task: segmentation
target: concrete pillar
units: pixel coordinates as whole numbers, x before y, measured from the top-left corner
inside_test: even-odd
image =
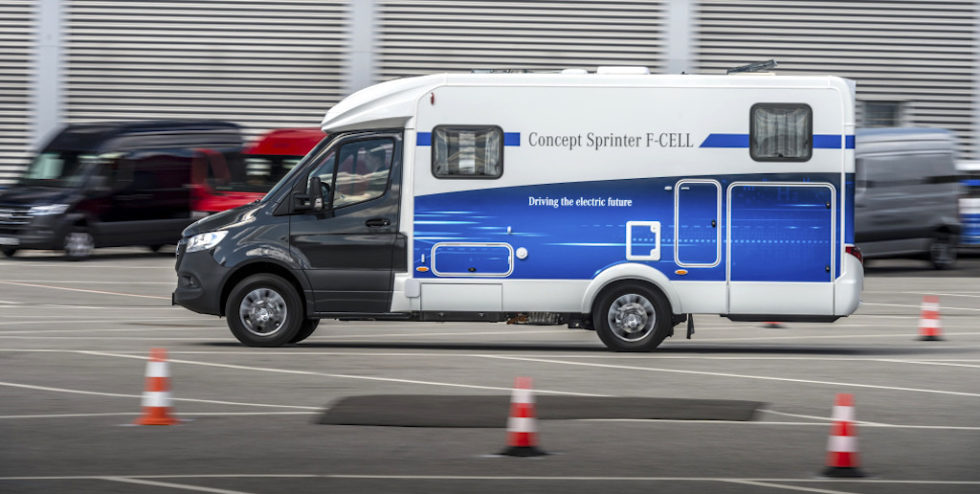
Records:
[[[350,57],[348,63],[348,78],[346,84],[346,92],[349,94],[375,83],[375,59],[377,20],[377,9],[376,0],[353,0],[350,4],[351,11],[350,24]]]
[[[31,147],[35,148],[44,143],[62,124],[63,103],[62,90],[62,68],[61,57],[62,49],[61,24],[62,0],[37,0],[37,15],[36,54],[34,58],[33,79],[31,98],[32,113],[34,117],[31,132]]]
[[[693,44],[694,38],[693,27],[695,0],[668,0],[665,31],[666,51],[666,61],[665,72],[670,74],[691,73],[693,69],[693,59],[694,55]]]

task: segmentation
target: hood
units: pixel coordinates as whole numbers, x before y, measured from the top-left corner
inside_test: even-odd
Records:
[[[193,235],[243,226],[253,222],[265,204],[256,202],[214,214],[201,219],[190,225],[183,231],[182,236],[186,238]]]
[[[22,186],[14,185],[10,187],[12,188],[0,190],[0,204],[32,206],[37,205],[67,203],[73,202],[75,194],[75,190],[56,187],[30,186]]]

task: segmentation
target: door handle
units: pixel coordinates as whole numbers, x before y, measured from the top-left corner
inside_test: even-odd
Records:
[[[385,218],[375,218],[366,220],[365,225],[369,227],[382,227],[389,226],[391,223],[389,219]]]

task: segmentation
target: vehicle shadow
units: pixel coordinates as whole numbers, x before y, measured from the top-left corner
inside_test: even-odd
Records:
[[[548,352],[552,353],[571,352],[586,354],[630,356],[646,356],[650,357],[689,354],[727,354],[855,356],[938,355],[969,353],[971,349],[959,347],[934,347],[860,346],[850,347],[773,345],[757,344],[748,345],[738,344],[725,345],[709,344],[671,344],[667,342],[654,351],[645,353],[611,352],[599,342],[593,344],[485,343],[425,342],[380,342],[324,341],[308,340],[301,343],[290,345],[283,348],[310,349],[334,349],[435,350]],[[238,342],[201,342],[193,345],[216,347],[242,347]]]

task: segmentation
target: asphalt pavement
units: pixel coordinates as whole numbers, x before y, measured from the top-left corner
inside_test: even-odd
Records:
[[[758,323],[735,323],[714,315],[695,315],[695,338],[673,337],[649,355],[607,352],[593,332],[562,327],[472,323],[325,321],[308,341],[285,348],[259,349],[240,346],[220,319],[169,306],[174,283],[173,257],[134,249],[103,249],[87,262],[70,263],[51,252],[29,252],[0,262],[0,493],[92,493],[468,492],[677,492],[972,493],[980,491],[980,256],[964,257],[955,270],[935,271],[919,260],[879,260],[868,263],[862,306],[856,314],[832,324],[785,323],[773,329]],[[541,418],[535,422],[539,447],[550,454],[532,459],[500,456],[507,443],[508,399],[517,376],[531,377]],[[859,467],[868,475],[861,479],[830,479],[820,475],[826,464],[836,394],[853,394]],[[137,426],[150,349],[166,348],[176,426]],[[386,425],[339,425],[321,420],[330,407],[349,399],[361,404],[364,414],[390,408],[427,421]],[[918,329],[923,295],[939,296],[943,341],[919,342]],[[694,405],[756,403],[749,420],[693,414]],[[585,417],[567,413],[579,398],[600,410]],[[637,406],[665,407],[657,413],[630,415]],[[457,427],[433,427],[448,413]],[[485,426],[494,413],[499,413],[501,427]],[[481,415],[481,427],[475,427],[466,414]]]

